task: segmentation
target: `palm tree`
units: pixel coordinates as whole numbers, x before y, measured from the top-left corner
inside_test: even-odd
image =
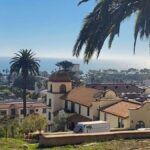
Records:
[[[21,75],[23,79],[23,106],[24,118],[26,115],[26,97],[27,81],[27,77],[30,75],[35,75],[39,74],[39,59],[38,61],[35,57],[34,59],[34,54],[31,50],[23,49],[21,50],[17,53],[15,53],[16,56],[12,58],[12,61],[10,62],[11,66],[10,71],[11,73],[16,72],[17,74],[21,74]]]
[[[108,37],[109,39],[109,45],[108,43],[109,49],[111,46],[114,38],[117,34],[119,37],[120,27],[120,26],[122,22],[133,14],[137,15],[136,16],[134,36],[134,54],[135,52],[135,48],[138,35],[141,39],[145,38],[150,41],[150,0],[97,0],[97,1],[96,5],[94,9],[85,19],[84,24],[81,30],[73,49],[73,55],[77,56],[78,57],[79,56],[82,49],[83,47],[84,49],[84,59],[86,63],[90,60],[94,53],[96,53],[98,57],[105,42]],[[86,2],[91,0],[81,0],[79,4],[83,2]]]

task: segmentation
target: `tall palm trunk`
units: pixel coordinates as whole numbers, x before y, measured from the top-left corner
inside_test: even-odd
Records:
[[[27,80],[27,76],[23,76],[24,85],[23,86],[23,112],[25,118],[27,114],[26,107],[26,94]]]

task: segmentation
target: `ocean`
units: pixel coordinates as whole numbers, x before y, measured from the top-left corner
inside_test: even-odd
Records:
[[[71,61],[72,62],[76,64],[80,64],[80,71],[81,69],[84,73],[91,69],[92,70],[109,69],[109,68],[121,70],[122,69],[127,69],[132,67],[135,68],[142,68],[139,64],[131,62],[131,63],[125,61],[117,60],[110,60],[106,59],[92,60],[88,63],[90,64],[85,64],[82,59],[68,59],[52,58],[39,58],[40,62],[40,71],[46,71],[50,73],[56,69],[57,68],[55,64],[60,61],[65,60]],[[4,70],[2,69],[8,69],[9,71],[10,66],[9,61],[10,63],[11,59],[10,57],[0,57],[0,71]]]

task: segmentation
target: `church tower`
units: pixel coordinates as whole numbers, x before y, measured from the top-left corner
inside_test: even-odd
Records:
[[[54,121],[54,117],[58,114],[59,110],[63,109],[63,103],[61,99],[61,95],[62,96],[66,93],[70,91],[72,88],[72,83],[67,73],[63,71],[59,71],[54,73],[49,77],[48,86],[47,96],[46,103],[48,108],[47,111],[48,125],[49,123],[48,128],[48,130],[51,131],[53,130]]]

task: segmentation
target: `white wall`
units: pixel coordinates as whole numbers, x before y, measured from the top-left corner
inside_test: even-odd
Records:
[[[87,108],[89,108],[82,105],[81,106],[81,115],[91,119],[93,119],[93,115],[91,107],[88,109],[90,109],[90,113],[88,117],[87,114]]]
[[[79,114],[79,104],[75,104],[75,112]]]
[[[66,90],[67,92],[71,90],[72,88],[72,82],[48,82],[48,91],[50,91],[51,83],[52,85],[52,92],[56,93],[54,92],[59,93],[60,91],[60,86],[62,85],[66,85]]]
[[[107,120],[110,125],[110,128],[118,128],[118,119],[119,117],[106,113],[106,122]],[[129,126],[129,118],[125,119],[123,119],[124,128],[127,129],[131,128]],[[105,112],[100,111],[100,120],[103,120],[104,122],[105,118],[104,115],[105,117]]]

